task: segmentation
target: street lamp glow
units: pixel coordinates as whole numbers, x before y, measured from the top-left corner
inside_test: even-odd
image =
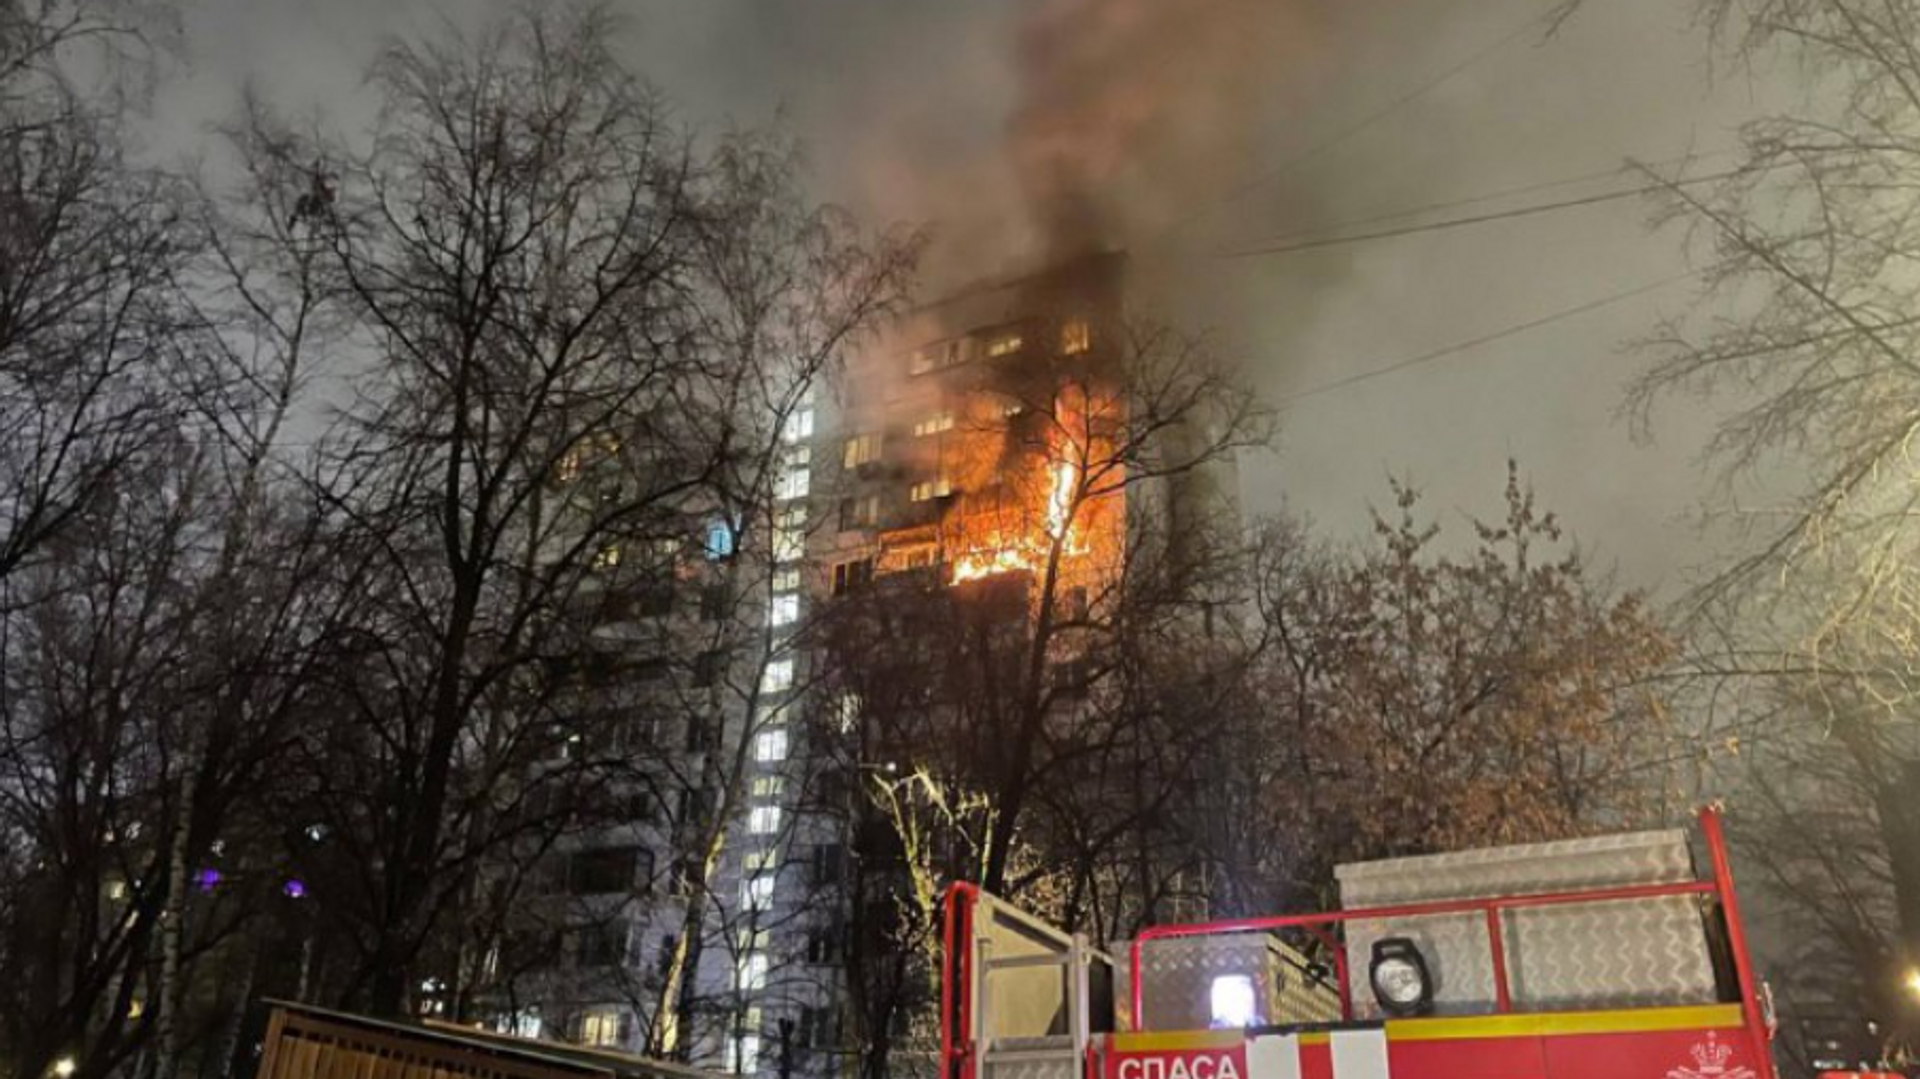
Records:
[[[1904,987],[1913,995],[1920,997],[1920,969],[1910,969],[1904,981]]]
[[[75,1073],[77,1066],[76,1061],[71,1056],[58,1058],[52,1066],[52,1073],[60,1079],[67,1079]]]

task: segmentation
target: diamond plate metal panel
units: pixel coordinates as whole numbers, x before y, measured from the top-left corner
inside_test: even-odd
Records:
[[[1254,979],[1261,1024],[1276,1024],[1329,1021],[1339,1018],[1338,990],[1310,979],[1306,957],[1267,933],[1236,933],[1207,936],[1151,940],[1141,944],[1142,1002],[1152,1029],[1205,1029],[1212,1023],[1210,990],[1215,977],[1240,973]],[[1116,973],[1121,1000],[1129,1000],[1124,963]]]
[[[1676,1004],[1716,999],[1716,984],[1701,912],[1689,897],[1660,898],[1510,911],[1502,915],[1511,997],[1517,1009]],[[1336,868],[1344,907],[1351,908],[1695,880],[1685,833],[1672,829],[1346,865]],[[1378,1014],[1365,978],[1373,942],[1384,936],[1407,936],[1418,944],[1436,980],[1435,1013],[1455,1014],[1491,1011],[1495,995],[1484,914],[1472,913],[1350,923],[1347,940],[1356,1014]]]
[[[984,1079],[1083,1079],[1078,1073],[1083,1063],[1075,1052],[1070,1048],[1056,1055],[1024,1057],[1013,1060],[994,1060],[990,1055],[983,1063]]]

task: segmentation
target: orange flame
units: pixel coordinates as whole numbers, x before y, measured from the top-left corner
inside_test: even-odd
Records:
[[[1066,540],[1072,528],[1073,498],[1078,475],[1077,468],[1071,460],[1063,460],[1056,463],[1054,470],[1054,481],[1049,497],[1047,513],[1047,533],[1056,540]]]
[[[1045,539],[1034,537],[1010,538],[996,530],[951,561],[951,582],[956,584],[1009,572],[1037,570],[1045,561],[1050,543],[1061,543],[1066,554],[1083,554],[1083,545],[1076,542],[1074,523],[1074,498],[1079,469],[1072,461],[1062,460],[1053,464],[1044,525]]]

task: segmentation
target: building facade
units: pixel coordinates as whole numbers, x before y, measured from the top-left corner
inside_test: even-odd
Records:
[[[861,1040],[892,1033],[860,1030],[846,964],[871,913],[856,903],[858,800],[867,776],[897,768],[914,748],[856,736],[865,704],[833,667],[850,661],[830,648],[836,613],[850,598],[889,588],[952,589],[991,598],[1017,617],[1035,618],[1034,597],[1045,591],[1056,623],[1087,615],[1129,542],[1123,437],[1124,257],[1110,253],[963,290],[906,315],[778,415],[780,455],[766,504],[741,517],[689,521],[695,540],[609,556],[609,593],[628,597],[598,615],[603,652],[579,702],[583,714],[618,717],[582,732],[578,753],[628,761],[611,787],[631,812],[584,827],[539,855],[543,867],[520,916],[541,926],[520,977],[496,976],[495,1024],[525,1034],[644,1052],[663,1021],[676,1024],[673,1053],[701,1067],[765,1076],[854,1074]],[[655,583],[634,597],[620,582],[626,568]],[[1072,656],[1056,663],[1071,678]]]

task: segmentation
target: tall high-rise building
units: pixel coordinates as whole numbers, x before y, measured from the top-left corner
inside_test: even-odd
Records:
[[[821,744],[818,731],[857,727],[862,703],[833,665],[857,661],[833,652],[835,613],[850,597],[887,592],[973,596],[1029,619],[1042,592],[1056,624],[1088,618],[1141,532],[1142,510],[1154,508],[1163,533],[1212,497],[1198,472],[1169,484],[1133,484],[1128,473],[1142,461],[1122,380],[1132,342],[1124,310],[1125,256],[1107,252],[961,290],[909,313],[860,348],[781,416],[780,457],[761,529],[718,518],[689,522],[697,540],[658,551],[664,584],[624,604],[603,635],[608,655],[583,708],[627,715],[597,736],[629,738],[652,752],[623,779],[633,812],[571,835],[543,855],[552,868],[526,909],[549,925],[548,946],[497,1009],[502,1026],[591,1044],[643,1050],[690,908],[700,923],[677,1000],[677,1051],[695,1064],[741,1074],[828,1076],[850,1069],[846,959],[861,928],[849,894],[859,837],[847,835],[865,770],[894,768],[914,746]],[[718,818],[725,831],[714,862],[702,865],[701,822]],[[1048,655],[1056,680],[1071,681],[1076,661],[1069,642]],[[653,653],[698,656],[692,664],[654,664]],[[931,670],[906,663],[906,680]]]
[[[1083,258],[1030,276],[976,285],[915,311],[881,341],[850,359],[830,414],[823,415],[815,444],[834,503],[810,544],[810,557],[823,565],[829,594],[895,571],[936,568],[949,582],[962,583],[1006,572],[1033,571],[1071,509],[1102,521],[1076,520],[1071,553],[1091,552],[1095,527],[1114,525],[1115,505],[1071,506],[1084,469],[1114,457],[1099,441],[1118,421],[1123,255],[1113,254]]]

